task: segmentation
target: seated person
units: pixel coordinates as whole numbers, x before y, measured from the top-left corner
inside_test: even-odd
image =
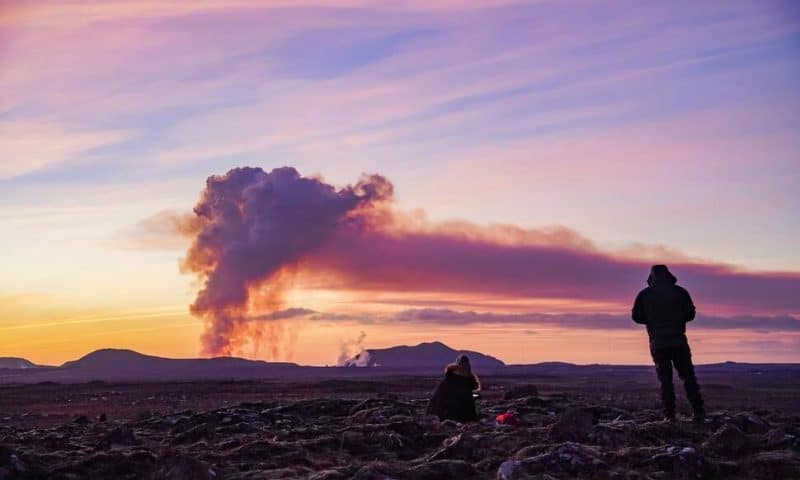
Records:
[[[446,367],[444,379],[438,384],[427,407],[427,413],[437,415],[440,420],[448,419],[460,422],[474,421],[478,419],[476,408],[474,392],[480,391],[480,384],[478,379],[471,371],[470,359],[465,354],[460,354],[454,364],[450,364]]]

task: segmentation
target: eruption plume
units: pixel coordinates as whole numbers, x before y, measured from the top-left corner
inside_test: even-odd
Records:
[[[303,177],[293,168],[285,167],[266,172],[259,168],[236,168],[221,176],[210,177],[191,218],[180,218],[177,230],[193,239],[183,263],[184,270],[195,273],[203,283],[190,311],[207,322],[202,341],[206,353],[228,355],[264,343],[271,358],[278,357],[278,344],[291,341],[298,332],[283,329],[282,319],[309,312],[303,309],[283,310],[283,294],[299,273],[322,289],[367,292],[440,293],[445,301],[448,295],[470,295],[517,300],[540,299],[608,306],[615,314],[628,309],[633,294],[642,287],[652,259],[625,253],[605,251],[567,228],[527,229],[511,225],[478,226],[465,222],[432,223],[420,216],[392,209],[393,185],[381,175],[364,176],[356,183],[339,189],[316,178]],[[753,272],[725,264],[681,257],[662,249],[651,252],[657,256],[672,255],[671,266],[706,314],[785,315],[800,312],[800,275],[796,272]]]
[[[318,248],[339,229],[360,229],[380,203],[392,200],[393,186],[384,178],[377,175],[365,176],[357,183],[338,190],[318,179],[303,177],[292,167],[277,168],[268,173],[259,168],[234,168],[224,175],[210,177],[198,203],[194,209],[194,239],[183,262],[183,268],[198,275],[204,283],[191,307],[191,312],[207,321],[202,343],[206,353],[230,355],[249,341],[257,346],[259,337],[265,335],[273,356],[277,353],[274,346],[281,333],[275,330],[274,324],[264,327],[265,322],[250,321],[251,316],[276,311],[281,307],[283,290],[290,279],[292,269],[308,254]]]

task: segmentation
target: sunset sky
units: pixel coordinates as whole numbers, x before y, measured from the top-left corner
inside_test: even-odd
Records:
[[[367,348],[441,340],[455,348],[479,350],[513,364],[557,360],[581,363],[649,363],[646,332],[629,321],[630,305],[645,280],[650,262],[667,263],[694,297],[699,316],[688,333],[696,361],[800,362],[800,5],[792,1],[559,1],[464,0],[385,2],[371,0],[35,1],[0,1],[0,356],[20,356],[44,364],[58,364],[102,347],[130,348],[153,355],[189,357],[221,353],[310,364],[334,364],[342,348],[354,351],[361,331]],[[333,232],[269,276],[248,284],[247,321],[231,351],[208,350],[209,319],[189,313],[205,283],[206,263],[185,261],[197,230],[176,232],[176,222],[193,216],[209,177],[247,166],[264,169],[252,177],[273,179],[272,169],[286,166],[343,192],[365,174],[379,174],[394,187],[364,232]],[[283,221],[302,242],[316,217],[300,209]],[[268,234],[285,239],[282,229],[269,227]],[[280,302],[269,295],[280,285]]]

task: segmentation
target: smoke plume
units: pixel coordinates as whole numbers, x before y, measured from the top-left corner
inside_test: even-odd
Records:
[[[270,355],[275,354],[276,337],[275,323],[247,321],[251,317],[280,310],[283,290],[291,280],[291,270],[307,255],[320,247],[339,230],[365,228],[371,213],[392,197],[392,185],[380,175],[365,176],[357,183],[338,190],[318,179],[303,177],[292,167],[276,168],[268,173],[259,168],[236,168],[221,176],[210,177],[195,210],[194,238],[183,263],[183,268],[198,275],[204,283],[191,307],[191,312],[207,321],[202,345],[207,353],[230,355],[248,343],[258,346],[261,339],[273,345]]]
[[[636,246],[637,253],[601,250],[586,238],[566,228],[526,229],[511,225],[478,226],[465,222],[431,223],[422,216],[399,211],[392,207],[393,185],[380,175],[363,176],[357,183],[338,189],[318,178],[303,177],[293,168],[285,167],[266,172],[259,168],[235,168],[224,175],[210,177],[191,218],[182,222],[180,231],[191,234],[192,242],[183,264],[184,270],[197,274],[203,284],[190,310],[207,322],[202,344],[208,354],[230,354],[265,341],[271,358],[278,356],[277,344],[285,337],[278,312],[285,308],[283,295],[300,273],[321,289],[440,294],[443,301],[450,295],[472,295],[491,298],[559,300],[604,306],[609,311],[626,311],[637,291],[643,287],[653,255],[668,260],[680,283],[689,288],[701,312],[714,315],[796,315],[800,310],[800,275],[796,272],[752,272],[730,265],[693,259],[672,251]]]

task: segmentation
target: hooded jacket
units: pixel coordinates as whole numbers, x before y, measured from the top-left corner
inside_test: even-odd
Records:
[[[636,297],[632,311],[632,317],[634,322],[645,325],[649,336],[651,349],[678,347],[688,345],[685,333],[685,324],[695,318],[695,307],[687,290],[677,285],[677,278],[663,265],[654,265],[647,281],[648,287],[641,291]]]
[[[448,419],[464,422],[477,420],[477,414],[475,400],[472,392],[480,390],[480,384],[476,376],[467,370],[455,364],[446,366],[445,377],[437,386],[427,408],[427,413],[437,415],[441,420]]]

